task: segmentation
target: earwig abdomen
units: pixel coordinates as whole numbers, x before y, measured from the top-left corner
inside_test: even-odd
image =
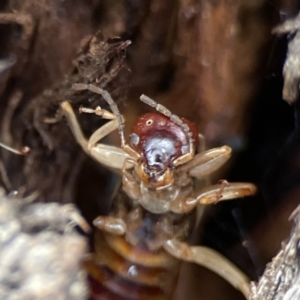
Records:
[[[145,248],[135,247],[131,245],[125,240],[124,236],[118,236],[108,233],[103,233],[97,229],[95,245],[96,244],[95,252],[84,262],[84,266],[87,270],[89,274],[92,294],[92,299],[103,300],[107,300],[116,299],[121,300],[125,299],[138,300],[161,300],[170,299],[177,277],[179,265],[179,261],[168,254],[162,249],[151,251]]]

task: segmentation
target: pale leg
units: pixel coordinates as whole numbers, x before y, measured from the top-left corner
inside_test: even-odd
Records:
[[[99,128],[90,138],[88,142],[83,134],[71,105],[66,101],[61,103],[62,112],[65,116],[67,120],[71,130],[76,140],[81,146],[84,151],[98,162],[107,167],[115,169],[122,170],[125,158],[129,156],[121,149],[117,147],[101,144],[97,144],[97,142],[109,134],[113,131],[117,129],[118,125],[116,120],[113,120]]]
[[[211,204],[215,203],[219,201],[228,200],[250,196],[256,193],[257,189],[256,186],[250,183],[229,183],[224,186],[224,182],[219,184],[209,186],[200,190],[197,197],[198,203],[205,205]]]
[[[196,196],[187,198],[183,200],[179,201],[175,201],[170,204],[170,210],[175,213],[180,213],[178,214],[186,213],[190,211],[195,208],[198,204],[207,205],[216,203],[220,201],[227,200],[231,200],[248,196],[255,194],[257,190],[254,184],[248,183],[228,183],[227,181],[223,181],[219,184],[211,185],[201,189]]]
[[[179,171],[183,171],[188,172],[192,177],[201,178],[207,176],[217,170],[230,158],[231,154],[231,148],[227,146],[222,146],[224,147],[215,148],[202,152],[194,156],[193,160],[184,165],[179,168]]]
[[[113,217],[109,216],[105,217],[106,216],[98,216],[93,222],[94,226],[103,231],[104,231],[117,235],[124,235],[126,231],[126,225],[124,221],[120,218]]]
[[[165,242],[163,246],[166,251],[173,256],[177,258],[185,261],[192,262],[207,268],[217,274],[228,282],[234,287],[242,292],[247,300],[249,293],[249,284],[250,282],[247,276],[225,257],[213,250],[206,247],[198,246],[191,246],[185,243],[173,239]]]

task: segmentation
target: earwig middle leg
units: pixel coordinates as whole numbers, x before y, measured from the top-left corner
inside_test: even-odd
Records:
[[[92,84],[76,83],[78,84],[73,84],[72,87],[75,90],[81,91],[84,90],[88,90],[95,93],[100,94],[103,98],[109,105],[117,121],[119,134],[120,135],[121,143],[121,147],[125,153],[126,153],[132,158],[136,160],[140,159],[140,154],[137,152],[127,144],[125,139],[124,132],[124,119],[122,115],[120,113],[116,103],[114,101],[108,92]]]
[[[248,298],[249,292],[249,280],[247,276],[232,263],[226,258],[217,252],[213,250],[206,247],[200,246],[191,246],[185,243],[173,239],[165,242],[163,246],[166,251],[174,257],[181,259],[185,261],[192,262],[205,267],[213,272],[217,274],[228,282],[234,287],[242,292],[245,297]]]
[[[94,226],[101,230],[117,235],[124,235],[126,231],[126,225],[124,221],[120,218],[112,217],[110,216],[106,217],[102,216],[98,216],[93,222]]]
[[[218,184],[209,186],[201,189],[196,196],[192,197],[179,201],[170,204],[170,209],[172,212],[180,214],[188,212],[195,208],[198,204],[207,205],[216,203],[220,201],[227,200],[233,200],[237,198],[240,198],[253,195],[257,191],[256,186],[250,183],[229,183],[226,181],[222,181]]]
[[[250,183],[234,183],[224,184],[222,181],[220,184],[208,186],[200,190],[197,199],[199,203],[203,205],[207,205],[215,203],[219,201],[228,200],[250,196],[255,194],[257,190],[256,186]]]

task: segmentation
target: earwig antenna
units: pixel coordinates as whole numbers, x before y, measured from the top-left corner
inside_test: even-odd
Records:
[[[108,92],[94,85],[90,84],[73,84],[71,88],[78,91],[87,90],[88,90],[94,93],[99,94],[101,95],[108,104],[109,105],[111,110],[116,117],[116,118],[118,122],[118,129],[121,141],[121,145],[123,146],[126,144],[125,139],[124,129],[125,127],[123,118],[116,104]]]
[[[143,94],[143,95],[140,96],[140,100],[144,103],[152,107],[160,113],[167,117],[176,124],[181,127],[184,132],[186,135],[189,142],[189,152],[191,152],[193,148],[193,139],[192,134],[187,124],[184,123],[179,117],[175,115],[168,109],[162,105],[154,101],[154,100]]]
[[[30,149],[29,147],[25,146],[20,149],[21,150],[18,150],[7,145],[0,142],[0,147],[1,147],[15,154],[20,155],[24,155],[28,153],[29,153]]]

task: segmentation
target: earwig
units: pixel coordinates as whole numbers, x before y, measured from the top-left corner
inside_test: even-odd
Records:
[[[77,84],[72,87],[79,91],[87,90],[100,94],[109,105],[112,113],[99,107],[95,109],[81,108],[81,112],[94,113],[110,120],[108,123],[96,130],[87,141],[84,136],[71,106],[67,101],[61,103],[62,110],[77,141],[85,152],[104,166],[122,174],[122,188],[114,199],[115,209],[107,216],[100,216],[95,219],[94,224],[96,228],[95,251],[82,263],[89,274],[93,299],[152,299],[170,299],[178,276],[180,261],[189,261],[203,266],[218,274],[243,293],[247,297],[249,291],[248,278],[235,266],[223,256],[211,249],[200,246],[192,246],[185,243],[193,227],[197,205],[206,205],[220,201],[250,196],[256,192],[256,187],[249,183],[230,183],[223,181],[219,184],[199,187],[206,177],[219,168],[229,159],[232,150],[227,146],[196,152],[203,147],[197,143],[203,139],[194,124],[187,120],[176,116],[171,111],[143,94],[140,100],[153,108],[158,112],[145,114],[138,118],[130,134],[131,144],[126,143],[124,131],[124,120],[111,96],[105,91],[93,85]],[[117,128],[120,132],[121,148],[102,144],[98,142]]]

